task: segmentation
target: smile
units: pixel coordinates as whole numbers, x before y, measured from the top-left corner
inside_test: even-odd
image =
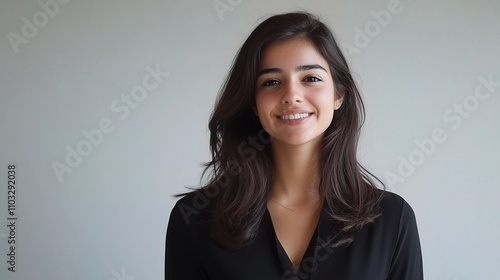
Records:
[[[296,114],[290,114],[278,116],[280,119],[285,120],[296,120],[306,118],[313,114],[311,113],[298,113]]]

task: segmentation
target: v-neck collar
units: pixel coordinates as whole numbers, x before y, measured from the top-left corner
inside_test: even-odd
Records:
[[[296,275],[303,269],[304,265],[308,264],[304,263],[314,257],[319,246],[318,241],[324,242],[332,232],[333,228],[331,223],[328,223],[327,203],[325,199],[322,205],[320,216],[314,232],[310,240],[306,250],[300,262],[298,269],[295,269],[292,262],[278,238],[272,220],[270,213],[268,208],[266,207],[265,215],[270,227],[270,234],[274,234],[275,244],[276,250],[279,262],[284,272],[289,274]]]

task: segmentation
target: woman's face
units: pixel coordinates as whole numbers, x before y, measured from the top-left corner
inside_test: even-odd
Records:
[[[335,97],[333,80],[327,62],[309,40],[296,38],[274,45],[269,46],[264,52],[257,76],[256,87],[256,112],[263,127],[273,139],[274,144],[280,143],[292,145],[301,145],[312,141],[316,143],[322,139],[323,134],[332,121],[335,109],[340,107],[342,100]]]

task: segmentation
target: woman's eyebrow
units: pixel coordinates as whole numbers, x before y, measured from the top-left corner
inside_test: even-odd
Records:
[[[308,65],[301,65],[295,68],[295,72],[304,71],[315,69],[320,69],[326,72],[328,71],[325,68],[318,64],[310,64]],[[275,73],[282,73],[283,71],[282,69],[278,68],[266,68],[268,69],[263,69],[259,71],[258,70],[257,77],[264,74]]]
[[[320,69],[326,72],[328,72],[325,68],[318,64],[312,64],[310,65],[303,65],[299,66],[295,69],[296,73],[298,71],[305,71],[315,69]]]

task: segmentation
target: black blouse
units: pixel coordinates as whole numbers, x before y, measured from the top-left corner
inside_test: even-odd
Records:
[[[384,198],[381,203],[382,215],[374,222],[363,227],[348,247],[338,248],[322,246],[335,227],[335,222],[330,221],[326,212],[327,206],[323,206],[318,225],[301,262],[299,269],[295,271],[291,262],[276,236],[269,212],[266,210],[260,226],[259,234],[252,244],[241,249],[227,249],[216,244],[209,236],[208,228],[201,223],[205,213],[203,202],[188,195],[177,202],[171,213],[167,231],[166,242],[165,279],[171,280],[186,279],[240,280],[317,279],[356,280],[398,280],[423,279],[422,257],[417,227],[414,212],[407,202],[397,194],[385,192]]]

